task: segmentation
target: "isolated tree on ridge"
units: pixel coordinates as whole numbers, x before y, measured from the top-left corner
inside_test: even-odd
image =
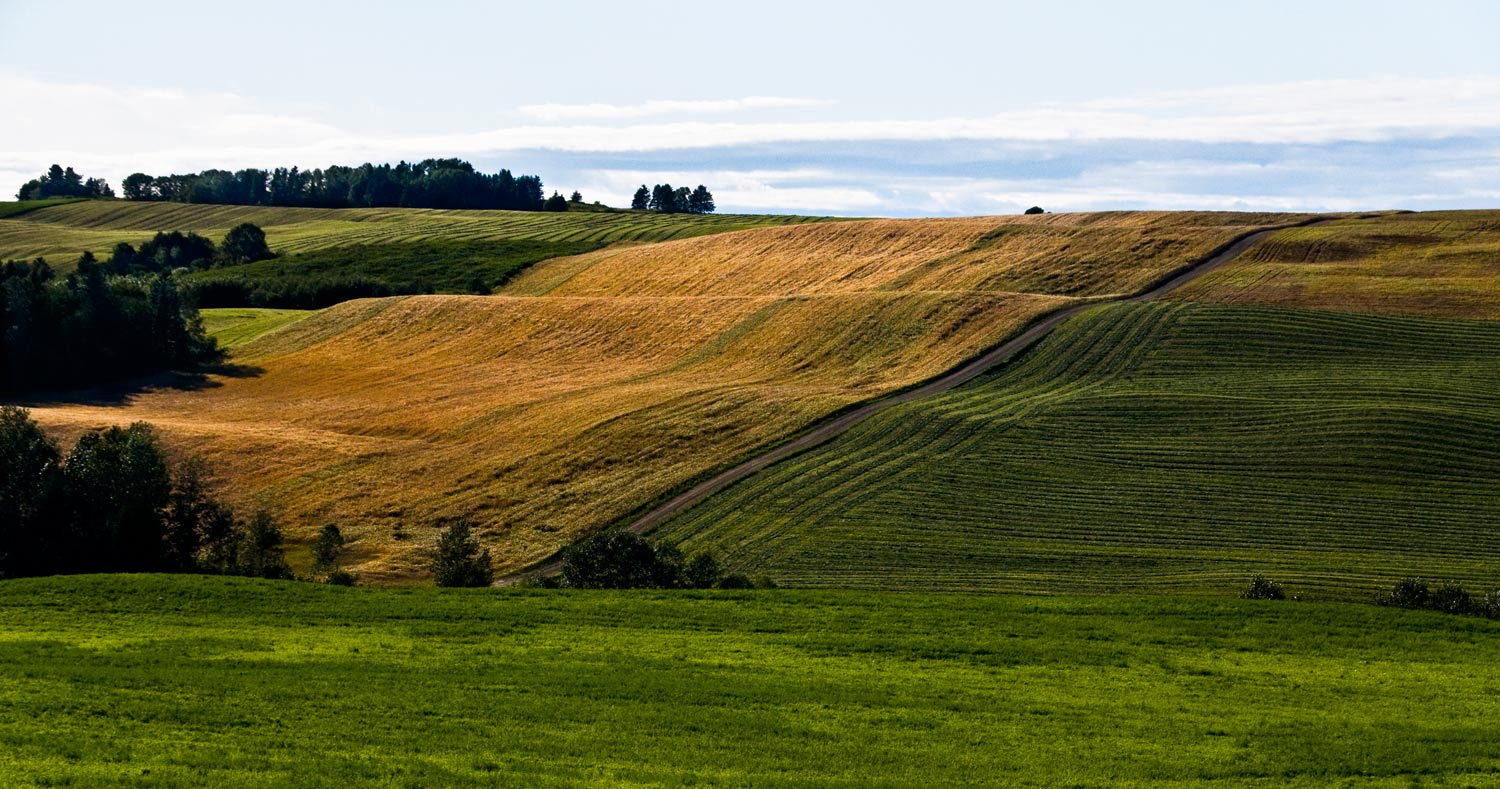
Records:
[[[650,193],[645,185],[641,185],[635,193],[632,200],[631,209],[636,210],[648,210],[650,201]]]

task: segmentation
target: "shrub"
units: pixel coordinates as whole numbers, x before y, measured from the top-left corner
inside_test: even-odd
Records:
[[[718,561],[711,553],[704,552],[696,555],[685,567],[684,574],[686,585],[692,588],[705,589],[716,587],[721,579],[722,573]]]
[[[1466,590],[1460,585],[1456,583],[1443,583],[1431,592],[1429,605],[1433,610],[1453,614],[1466,614],[1475,610],[1474,601]]]
[[[647,588],[660,585],[660,581],[671,574],[671,567],[660,567],[656,549],[641,536],[628,532],[614,530],[601,533],[569,545],[564,551],[563,577],[571,588]]]
[[[1428,584],[1424,579],[1417,577],[1408,577],[1398,582],[1390,591],[1377,596],[1377,605],[1414,609],[1420,609],[1429,607],[1431,593]]]
[[[328,573],[324,582],[330,585],[345,586],[354,586],[356,581],[355,575],[347,570],[340,568]]]
[[[490,552],[482,547],[472,533],[472,526],[467,520],[459,520],[450,525],[440,536],[434,556],[433,572],[437,585],[441,587],[478,587],[489,586],[493,580],[493,570]]]
[[[1488,592],[1478,606],[1478,613],[1492,619],[1500,619],[1500,590]]]
[[[1029,215],[1034,215],[1043,214],[1045,210],[1038,206],[1032,206],[1024,211],[1024,214]]]
[[[756,584],[746,575],[739,573],[734,573],[723,576],[718,583],[718,588],[725,589],[752,589],[756,588]]]
[[[1260,574],[1255,574],[1251,579],[1247,587],[1242,590],[1239,598],[1255,600],[1283,600],[1286,596],[1284,589],[1280,584]]]

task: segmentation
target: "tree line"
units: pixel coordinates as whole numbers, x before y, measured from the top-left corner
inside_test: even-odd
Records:
[[[90,251],[81,256],[73,273],[60,278],[43,257],[29,262],[7,261],[0,270],[0,395],[92,386],[163,370],[188,368],[220,357],[217,344],[204,333],[193,297],[185,298],[175,272],[246,263],[273,257],[261,228],[244,222],[229,231],[220,245],[194,233],[160,232],[138,248],[121,241],[108,260],[100,263]]]
[[[53,163],[46,174],[25,183],[17,193],[17,199],[22,201],[69,197],[90,198],[112,198],[117,195],[104,179],[88,178],[86,179],[71,167],[64,168]]]
[[[678,213],[705,214],[714,212],[716,208],[711,192],[702,184],[691,190],[686,187],[673,188],[670,184],[656,184],[649,191],[645,185],[641,185],[633,196],[631,208],[637,210],[648,210],[664,213]]]
[[[262,510],[245,522],[209,492],[206,465],[194,459],[172,468],[152,428],[145,422],[83,434],[65,456],[23,408],[2,406],[0,414],[0,577],[103,572],[206,572],[274,578],[291,578],[282,548],[283,536],[273,517]]]
[[[467,209],[543,210],[545,202],[541,178],[534,175],[513,176],[506,168],[492,175],[479,172],[469,162],[455,158],[430,158],[415,163],[379,164],[366,163],[357,167],[339,166],[307,170],[295,167],[267,170],[251,168],[235,171],[212,169],[196,173],[155,176],[135,172],[121,181],[121,193],[127,200],[243,205],[340,208],[355,207],[393,207]]]
[[[109,276],[106,266],[85,252],[73,273],[59,278],[43,258],[28,263],[9,261],[0,267],[0,394],[9,394],[91,386],[162,370],[186,368],[219,357],[216,342],[205,334],[195,308],[182,300],[176,280],[166,271],[153,275]]]

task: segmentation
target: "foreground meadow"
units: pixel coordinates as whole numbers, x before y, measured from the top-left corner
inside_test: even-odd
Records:
[[[1492,785],[1500,780],[1500,755],[1495,750],[1500,622],[1366,606],[1178,598],[1040,598],[841,592],[645,593],[351,589],[206,577],[94,576],[0,582],[0,767],[8,785],[254,786],[731,785],[781,786],[1130,785],[1329,786]]]
[[[567,256],[536,264],[495,296],[426,296],[344,302],[237,346],[231,371],[189,385],[31,402],[36,420],[65,437],[100,425],[145,420],[154,423],[177,452],[203,455],[224,475],[226,493],[238,506],[271,506],[300,541],[331,521],[355,539],[351,569],[368,582],[418,581],[442,519],[472,517],[503,572],[546,558],[570,538],[618,520],[723,465],[783,439],[835,411],[938,375],[1007,338],[1041,314],[1084,300],[1135,292],[1252,230],[1306,219],[1287,215],[1178,212],[835,222],[758,229]]]

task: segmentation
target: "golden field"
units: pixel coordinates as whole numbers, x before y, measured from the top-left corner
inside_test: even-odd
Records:
[[[777,227],[604,251],[537,264],[498,296],[424,296],[347,302],[251,340],[233,353],[240,371],[192,389],[157,389],[107,401],[31,404],[41,423],[63,434],[140,419],[156,424],[176,452],[202,454],[221,472],[227,495],[242,507],[265,505],[280,514],[294,536],[304,539],[324,523],[335,522],[354,539],[354,571],[367,581],[395,583],[417,580],[442,519],[473,517],[504,571],[540,560],[577,534],[616,520],[713,469],[768,445],[843,407],[930,378],[998,343],[1038,315],[1083,298],[1133,292],[1254,228],[1298,221],[1300,216],[1215,213],[1114,213],[940,220],[879,220]],[[398,522],[411,538],[392,539]]]

